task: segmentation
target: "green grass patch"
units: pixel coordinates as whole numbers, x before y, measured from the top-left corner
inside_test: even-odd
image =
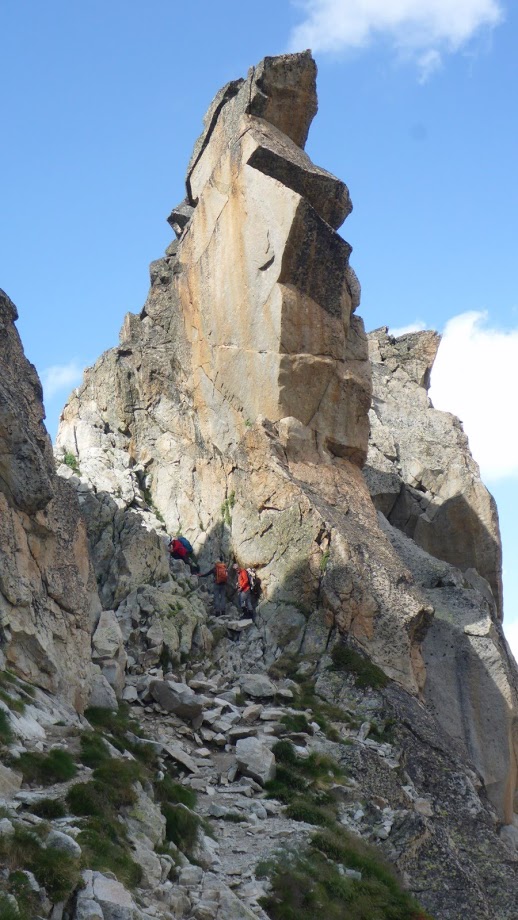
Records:
[[[142,876],[142,870],[132,857],[124,825],[114,819],[105,815],[101,817],[90,817],[79,834],[77,840],[82,849],[82,863],[84,867],[101,872],[112,872],[121,883],[133,888],[140,883]]]
[[[166,819],[166,839],[175,844],[181,851],[187,855],[192,854],[194,848],[196,843],[201,822],[200,818],[185,806],[181,804],[173,805],[166,803],[162,803],[161,810]]]
[[[65,452],[65,453],[62,459],[62,462],[73,470],[74,472],[79,473],[80,470],[78,461],[76,457],[73,453],[69,452]]]
[[[80,742],[81,753],[80,754],[81,762],[88,767],[95,768],[110,759],[111,756],[103,739],[99,733],[95,732],[86,732],[81,735]]]
[[[89,782],[76,784],[69,789],[66,796],[66,802],[72,814],[78,816],[102,816],[110,806],[108,792],[99,784],[89,780]]]
[[[260,903],[273,920],[314,920],[318,916],[330,920],[422,920],[431,920],[393,876],[383,870],[378,873],[371,871],[376,861],[369,858],[365,863],[360,856],[355,861],[356,870],[362,873],[362,879],[347,878],[344,868],[353,868],[350,863],[342,862],[338,865],[312,845],[301,854],[287,852],[274,861],[258,866],[257,872],[270,879],[272,890]]]
[[[289,732],[304,733],[311,734],[311,729],[309,724],[305,715],[301,713],[289,713],[282,717],[281,722]]]
[[[45,887],[49,897],[54,902],[66,900],[78,884],[80,877],[79,861],[63,851],[51,847],[45,848],[36,833],[17,826],[13,836],[0,839],[0,860],[11,872],[24,869],[32,872],[40,885]]]
[[[28,917],[27,913],[21,914],[19,907],[14,905],[5,893],[0,892],[0,917],[4,920],[24,920]]]
[[[128,704],[120,703],[118,711],[112,711],[96,707],[90,707],[85,712],[85,716],[100,736],[101,733],[105,734],[108,741],[121,753],[128,750],[142,763],[149,767],[156,765],[156,754],[151,745],[146,745],[133,742],[127,737],[129,732],[138,737],[143,737],[144,733],[137,720],[131,717]],[[89,741],[92,746],[97,743]],[[98,752],[101,746],[97,744]],[[92,756],[97,756],[92,750]]]
[[[314,752],[306,759],[298,756],[291,742],[285,740],[277,742],[273,749],[277,762],[276,777],[265,784],[265,788],[269,797],[277,799],[287,806],[287,816],[295,820],[317,825],[330,826],[334,823],[336,806],[328,790],[335,781],[344,779],[343,769],[332,759],[322,754]]]
[[[303,798],[294,798],[286,808],[286,815],[293,820],[299,821],[314,825],[319,825],[323,826],[330,825],[334,822],[334,815],[330,812],[322,808]]]
[[[128,704],[121,702],[117,711],[113,711],[98,707],[90,707],[85,712],[86,719],[97,729],[101,729],[122,740],[125,733],[129,730],[135,734],[142,737],[143,733],[137,721],[131,717]]]
[[[24,701],[12,696],[9,692],[4,689],[0,688],[0,699],[12,710],[20,714],[24,712],[25,708],[25,704]]]
[[[389,680],[383,671],[369,659],[352,648],[342,643],[334,646],[332,650],[331,655],[334,670],[348,673],[352,675],[357,686],[362,689],[382,689],[388,684]]]
[[[161,803],[176,804],[182,804],[191,809],[195,808],[197,800],[196,792],[190,788],[174,781],[167,773],[162,780],[156,783],[154,787],[156,799]]]
[[[63,817],[68,813],[62,800],[50,798],[44,798],[30,805],[27,810],[31,813],[36,815],[41,818],[47,820],[51,820]]]
[[[54,783],[63,782],[73,778],[77,772],[77,768],[72,757],[68,752],[61,749],[53,749],[47,754],[36,752],[24,752],[16,762],[16,768],[22,772],[24,783],[36,783],[40,785],[50,785]]]

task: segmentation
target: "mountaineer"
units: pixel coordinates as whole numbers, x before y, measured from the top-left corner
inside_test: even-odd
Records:
[[[251,572],[253,571],[242,568],[236,563],[233,568],[237,575],[237,582],[239,606],[243,613],[247,613],[253,618],[255,613],[251,588]]]
[[[194,550],[190,542],[184,536],[176,536],[169,541],[168,547],[171,558],[182,561],[189,566],[191,573],[199,571],[199,568],[193,556]]]
[[[228,569],[226,564],[221,561],[217,561],[213,567],[205,573],[198,572],[198,577],[203,578],[213,574],[214,580],[213,596],[214,602],[214,616],[224,615],[226,608],[226,587],[228,580]]]

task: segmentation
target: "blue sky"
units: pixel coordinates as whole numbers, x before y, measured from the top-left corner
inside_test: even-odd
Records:
[[[3,127],[0,161],[2,220],[0,228],[0,284],[19,307],[19,328],[26,351],[44,380],[49,431],[55,436],[59,412],[83,368],[116,343],[124,314],[141,308],[148,289],[148,263],[161,255],[173,235],[164,218],[182,197],[185,168],[205,110],[217,89],[266,55],[312,46],[318,65],[319,110],[306,148],[315,161],[348,182],[355,209],[341,231],[354,248],[352,260],[363,286],[361,313],[368,328],[421,326],[446,331],[440,381],[434,378],[433,403],[461,415],[487,484],[498,500],[504,541],[505,601],[509,635],[518,637],[517,494],[518,460],[514,368],[518,363],[518,287],[514,268],[518,223],[518,132],[516,108],[518,17],[508,0],[264,0],[259,6],[236,0],[177,2],[172,0],[87,0],[1,0],[0,103]]]

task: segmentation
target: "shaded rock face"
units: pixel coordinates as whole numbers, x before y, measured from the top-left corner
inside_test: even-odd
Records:
[[[100,609],[84,523],[80,515],[74,491],[55,475],[51,443],[44,426],[41,386],[35,370],[25,357],[14,323],[17,318],[16,308],[7,296],[0,290],[0,546],[0,612],[2,632],[2,648],[8,665],[24,678],[61,695],[80,709],[84,707],[90,679],[90,626]]]
[[[368,335],[373,372],[373,399],[369,451],[364,473],[374,504],[392,525],[384,528],[434,612],[422,644],[427,677],[422,695],[445,732],[463,744],[469,756],[484,778],[491,799],[511,821],[518,755],[515,737],[517,678],[500,625],[502,613],[501,546],[495,502],[480,480],[479,470],[469,451],[468,442],[458,418],[434,409],[427,395],[432,367],[440,341],[435,332],[418,332],[393,339],[384,327]]]
[[[435,332],[418,332],[395,339],[383,328],[369,335],[369,350],[373,373],[373,404],[370,413],[371,436],[365,474],[374,503],[391,522],[430,554],[463,570],[474,569],[489,582],[500,616],[502,612],[501,547],[497,512],[494,500],[480,480],[480,470],[470,454],[467,438],[458,419],[453,415],[433,409],[427,395],[432,367],[441,340]]]
[[[263,591],[256,617],[264,640],[262,662],[268,667],[280,656],[303,654],[317,659],[342,636],[347,636],[405,690],[424,701],[479,769],[501,819],[510,820],[516,773],[514,738],[515,688],[496,613],[500,598],[498,529],[490,498],[481,485],[458,422],[430,409],[425,388],[438,341],[433,332],[398,345],[394,354],[385,333],[374,335],[372,362],[376,386],[370,451],[365,470],[371,385],[366,336],[358,316],[359,286],[348,261],[351,248],[335,231],[352,207],[344,184],[312,163],[302,149],[316,106],[314,61],[306,54],[266,59],[243,80],[228,84],[213,101],[187,172],[187,198],[168,218],[178,237],[151,267],[151,290],[140,316],[126,316],[118,347],[102,355],[64,409],[57,444],[57,457],[70,450],[79,460],[80,477],[61,467],[78,493],[87,524],[103,606],[136,626],[142,584],[151,585],[147,606],[158,596],[168,572],[159,513],[169,533],[182,532],[192,541],[203,566],[230,555],[259,570]],[[455,654],[442,655],[441,645],[462,638],[463,668]],[[416,407],[423,418],[423,447],[413,448]],[[473,689],[483,673],[487,678],[488,706]],[[496,734],[487,715],[494,704],[504,720]],[[434,459],[435,441],[444,442],[439,464]],[[155,641],[174,648],[177,640],[158,637]],[[459,533],[469,526],[467,542]],[[443,700],[446,686],[453,702]]]

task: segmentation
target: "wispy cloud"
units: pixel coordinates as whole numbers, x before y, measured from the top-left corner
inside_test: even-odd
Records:
[[[366,47],[378,37],[389,39],[396,50],[412,55],[419,69],[421,83],[429,78],[442,64],[442,54],[460,49],[481,29],[494,27],[503,20],[503,9],[499,0],[291,0],[295,5],[303,10],[305,18],[293,31],[290,37],[290,46],[294,51],[309,47],[315,52],[338,52],[351,48]]]
[[[401,327],[389,328],[389,334],[396,338],[403,335],[410,333],[421,331],[426,329],[428,327],[424,321],[418,319],[410,324]]]
[[[431,400],[436,408],[451,412],[460,418],[468,436],[472,453],[480,466],[483,480],[493,480],[518,476],[518,427],[515,423],[516,368],[518,364],[518,327],[510,331],[504,331],[488,326],[488,313],[478,312],[466,312],[451,319],[446,325],[432,374]]]
[[[83,370],[84,369],[75,359],[67,364],[59,365],[54,365],[44,370],[41,376],[45,399],[50,399],[60,391],[72,388],[81,381]]]

